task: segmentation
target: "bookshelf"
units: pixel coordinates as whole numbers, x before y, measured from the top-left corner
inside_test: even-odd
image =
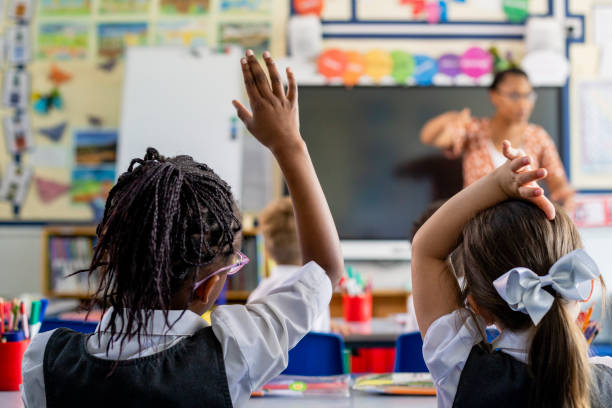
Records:
[[[42,239],[42,285],[43,291],[47,297],[86,299],[91,297],[96,287],[96,282],[88,282],[86,273],[75,276],[66,277],[74,272],[88,267],[92,256],[92,251],[96,241],[96,226],[54,226],[43,228]],[[242,250],[252,261],[236,276],[228,278],[226,297],[230,303],[244,303],[252,289],[254,289],[266,273],[263,245],[261,238],[254,227],[248,227],[243,230],[243,246]]]

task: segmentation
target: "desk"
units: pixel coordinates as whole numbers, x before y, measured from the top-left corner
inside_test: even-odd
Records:
[[[395,396],[375,395],[352,391],[350,398],[302,398],[280,397],[270,397],[252,398],[246,405],[247,408],[333,408],[369,408],[379,406],[383,406],[386,408],[437,408],[436,397],[406,396]]]
[[[246,405],[247,408],[291,408],[295,407],[306,408],[370,408],[382,404],[387,408],[436,408],[436,397],[421,397],[391,396],[373,395],[352,391],[351,397],[347,398],[306,398],[274,397],[252,398]],[[0,392],[0,407],[5,408],[23,408],[23,406],[19,392]]]
[[[5,408],[23,408],[24,406],[22,402],[20,392],[16,391],[12,392],[0,392],[0,407]]]
[[[348,324],[355,333],[343,336],[344,342],[346,347],[351,349],[366,348],[390,348],[395,347],[396,340],[401,334],[405,333],[405,325],[396,321],[395,318],[373,318],[370,322],[362,323],[346,322],[342,319],[333,319],[334,322],[340,324]]]

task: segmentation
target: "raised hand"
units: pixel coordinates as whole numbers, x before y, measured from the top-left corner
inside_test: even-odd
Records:
[[[555,218],[555,208],[548,198],[544,197],[544,190],[538,185],[537,181],[546,178],[548,174],[547,170],[543,168],[533,170],[531,164],[533,160],[521,150],[513,148],[510,142],[506,140],[503,143],[503,153],[509,160],[507,163],[496,170],[497,177],[500,187],[509,198],[517,198],[530,201],[535,204],[546,214],[547,218],[551,220]]]
[[[242,104],[236,100],[232,102],[237,111],[238,116],[257,140],[274,152],[281,149],[303,144],[299,129],[297,84],[293,72],[287,67],[288,89],[285,93],[278,71],[270,53],[266,51],[263,55],[271,81],[269,81],[253,52],[249,50],[241,61],[243,77],[251,108],[251,112]]]

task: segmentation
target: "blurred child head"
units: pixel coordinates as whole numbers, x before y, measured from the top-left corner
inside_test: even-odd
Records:
[[[515,331],[526,330],[535,327],[528,314],[512,310],[492,284],[497,278],[516,267],[527,267],[540,276],[546,275],[558,259],[582,246],[579,234],[573,222],[561,208],[556,208],[557,214],[555,220],[549,221],[542,211],[533,204],[522,201],[506,201],[479,213],[464,227],[461,249],[463,269],[465,273],[466,285],[463,295],[474,309],[489,321],[493,321],[504,329]],[[531,398],[532,406],[558,407],[563,406],[587,406],[589,399],[590,373],[585,339],[569,309],[578,304],[563,299],[552,288],[546,287],[555,299],[552,307],[535,328],[529,353],[529,367],[535,381]]]
[[[283,197],[270,203],[261,213],[259,219],[260,229],[264,237],[265,247],[269,255],[277,264],[284,265],[301,265],[302,259],[297,234],[292,202],[290,197]]]
[[[194,283],[232,262],[240,243],[241,221],[229,185],[204,164],[196,162],[189,156],[163,157],[154,148],[148,148],[144,159],[134,159],[126,172],[122,174],[108,196],[103,218],[97,229],[98,240],[89,271],[99,273],[100,284],[96,294],[106,306],[114,307],[110,325],[106,330],[114,334],[120,332],[114,320],[123,310],[142,311],[138,313],[128,313],[127,321],[122,321],[122,332],[132,337],[142,328],[146,328],[154,309],[163,309],[167,323],[169,309],[185,310],[193,302],[199,302],[208,307],[214,303],[222,288],[226,275],[220,274],[207,281],[202,292],[193,293]]]

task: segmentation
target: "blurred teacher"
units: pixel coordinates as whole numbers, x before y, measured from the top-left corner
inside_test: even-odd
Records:
[[[444,149],[452,158],[462,156],[464,186],[471,184],[503,164],[506,160],[502,153],[502,141],[507,139],[515,146],[525,151],[533,160],[532,166],[546,168],[549,174],[546,180],[550,193],[551,199],[567,207],[572,207],[574,192],[569,184],[557,150],[551,138],[543,128],[528,122],[537,98],[525,72],[515,67],[497,74],[489,90],[490,100],[496,110],[492,118],[473,118],[468,107],[461,112],[453,111],[444,113],[427,122],[421,133],[421,142]]]

